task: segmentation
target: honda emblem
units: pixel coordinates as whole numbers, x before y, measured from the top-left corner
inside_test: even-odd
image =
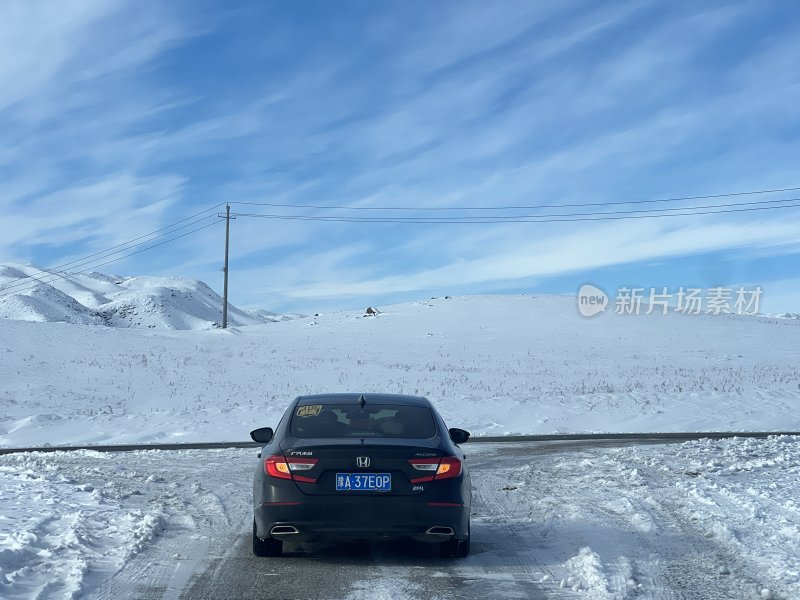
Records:
[[[356,459],[356,463],[357,467],[362,468],[366,468],[370,466],[371,462],[369,457],[364,456],[362,457],[357,457]]]

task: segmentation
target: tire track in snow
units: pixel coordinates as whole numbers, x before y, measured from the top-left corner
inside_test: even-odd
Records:
[[[620,451],[581,447],[560,446],[557,453],[552,446],[522,448],[497,447],[481,459],[486,475],[478,489],[478,505],[487,505],[492,525],[507,530],[514,546],[524,548],[531,553],[530,563],[536,571],[552,576],[553,583],[544,586],[548,595],[573,597],[554,586],[563,581],[568,588],[572,583],[564,563],[582,547],[590,546],[603,557],[601,580],[596,587],[583,589],[593,598],[652,598],[656,600],[700,600],[749,597],[749,590],[761,589],[755,580],[745,575],[739,560],[675,512],[674,474],[642,473],[642,464],[626,461]],[[520,545],[521,531],[528,539],[526,545]]]
[[[701,528],[701,523],[691,516],[691,510],[682,505],[680,497],[676,500],[676,479],[697,476],[692,473],[658,470],[647,466],[647,461],[640,460],[634,451],[633,456],[621,457],[640,472],[645,480],[651,506],[650,513],[657,522],[670,529],[682,543],[670,543],[668,539],[652,546],[660,570],[654,578],[665,588],[665,598],[672,600],[725,600],[731,598],[762,598],[760,592],[764,587],[757,579],[758,574],[728,547],[719,542],[711,532]],[[731,520],[737,519],[741,511],[732,509],[726,512]],[[772,593],[771,598],[780,598]]]
[[[110,523],[112,532],[132,530],[149,513],[162,515],[152,538],[145,536],[120,565],[109,559],[106,563],[90,553],[89,585],[80,593],[87,598],[187,599],[340,598],[347,600],[387,597],[404,599],[507,598],[702,600],[720,598],[750,598],[758,573],[689,517],[677,484],[689,474],[657,467],[678,453],[672,446],[619,448],[568,444],[477,444],[466,449],[474,483],[473,554],[464,560],[440,559],[431,546],[398,543],[366,545],[328,544],[288,545],[286,557],[259,560],[250,553],[250,484],[256,456],[252,450],[230,450],[134,453],[112,457],[91,452],[4,458],[3,466],[21,482],[50,473],[41,485],[63,485],[75,492],[89,483],[103,492],[97,512]],[[738,503],[728,511],[742,516],[750,500],[719,494],[708,501]],[[58,535],[64,521],[41,524],[42,539]],[[45,596],[63,597],[56,579],[41,589]],[[781,515],[794,519],[798,507],[787,503]],[[57,499],[57,490],[47,492]]]

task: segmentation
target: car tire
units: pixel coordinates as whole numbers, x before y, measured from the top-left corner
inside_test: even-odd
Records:
[[[282,553],[282,541],[273,539],[263,539],[258,537],[256,533],[256,525],[254,520],[253,527],[253,552],[255,556],[262,557],[269,557],[280,556]]]
[[[440,548],[441,555],[445,557],[456,558],[464,558],[468,556],[470,551],[470,531],[468,527],[467,535],[464,539],[454,538],[443,543]]]

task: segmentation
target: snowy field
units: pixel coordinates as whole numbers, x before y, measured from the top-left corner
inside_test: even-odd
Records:
[[[390,548],[374,550],[395,566],[366,568],[355,559],[336,568],[336,585],[319,598],[478,598],[517,597],[577,599],[797,599],[800,595],[800,437],[763,440],[736,439],[661,446],[589,447],[581,444],[467,445],[474,481],[473,554],[465,560],[447,560]],[[258,570],[294,587],[293,597],[306,597],[304,583],[333,577],[325,552],[312,545],[289,548],[289,557],[255,560],[249,553],[251,475],[256,461],[253,450],[213,451],[21,454],[0,456],[0,498],[4,499],[0,528],[0,598],[9,599],[202,597],[203,572],[243,556]],[[247,581],[248,572],[222,568],[227,577]]]
[[[213,327],[219,298],[197,281],[91,276],[19,293],[0,302],[0,318],[0,328],[0,446],[245,440],[252,427],[275,424],[289,401],[297,394],[348,391],[411,393],[430,397],[449,423],[482,435],[567,432],[653,432],[731,430],[800,430],[800,319],[721,315],[579,316],[574,297],[526,295],[441,298],[385,307],[374,317],[357,310],[286,319],[269,313],[240,313],[228,331]],[[391,567],[380,566],[378,583],[364,578],[362,565],[336,569],[345,598],[497,597],[619,598],[799,598],[800,456],[797,438],[615,448],[566,445],[514,447],[477,444],[468,446],[475,476],[474,555],[462,562],[402,557]],[[253,450],[233,451],[19,454],[0,457],[0,598],[199,598],[209,561],[233,561],[232,574],[242,568],[264,569],[247,550]],[[310,573],[303,557],[315,549],[300,548],[299,554],[270,568]],[[325,554],[314,563],[331,572]]]
[[[461,426],[480,436],[518,433],[749,430],[799,430],[800,421],[800,320],[726,315],[617,316],[611,312],[587,320],[578,314],[574,297],[524,295],[444,298],[384,307],[378,316],[367,317],[359,310],[228,329],[184,330],[121,328],[64,323],[0,320],[0,446],[62,444],[246,440],[248,431],[258,425],[274,425],[290,399],[299,394],[332,391],[376,391],[418,394],[431,398],[451,426]]]

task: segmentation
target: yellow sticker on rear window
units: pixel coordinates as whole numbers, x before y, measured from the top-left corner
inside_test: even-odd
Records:
[[[321,405],[306,405],[306,406],[297,407],[296,416],[301,417],[315,416],[319,415],[322,410],[323,406]]]

